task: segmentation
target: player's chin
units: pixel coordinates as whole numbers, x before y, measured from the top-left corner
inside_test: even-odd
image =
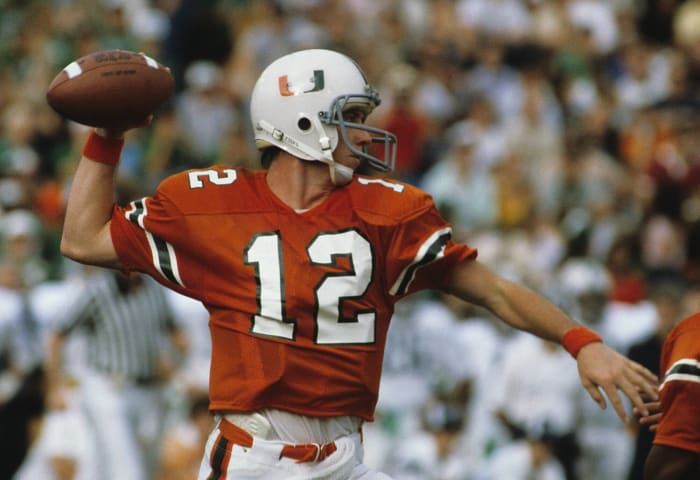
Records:
[[[355,155],[348,155],[348,156],[340,161],[341,164],[353,170],[353,171],[357,171],[358,169],[362,163],[362,159],[359,157]]]

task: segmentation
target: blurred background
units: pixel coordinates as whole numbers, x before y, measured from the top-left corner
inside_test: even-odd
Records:
[[[122,278],[63,259],[58,249],[66,195],[89,128],[63,120],[46,105],[45,88],[67,63],[94,51],[117,48],[143,52],[170,67],[176,82],[176,94],[149,127],[129,132],[118,174],[120,202],[148,195],[169,173],[214,164],[259,167],[248,117],[248,97],[257,76],[268,63],[285,53],[304,48],[332,48],[354,57],[384,99],[368,122],[398,134],[396,177],[431,192],[459,239],[479,248],[480,259],[504,275],[533,287],[601,335],[610,345],[656,371],[662,338],[679,319],[700,309],[700,0],[0,0],[0,396],[1,478],[66,479],[101,478],[118,480],[195,478],[210,420],[206,413],[209,344],[206,313],[201,306],[139,278]],[[366,463],[401,479],[453,479],[632,480],[640,477],[650,435],[596,407],[579,384],[574,361],[561,348],[512,331],[471,305],[426,293],[400,303],[390,334],[376,421],[365,428]],[[152,317],[152,337],[138,353],[121,349],[108,319],[143,322]],[[110,466],[107,452],[118,452],[129,460]],[[125,332],[123,338],[145,336],[138,323]],[[96,305],[128,305],[107,311]]]

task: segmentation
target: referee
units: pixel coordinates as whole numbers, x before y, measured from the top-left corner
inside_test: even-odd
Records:
[[[60,324],[50,336],[47,366],[50,407],[57,409],[78,408],[94,434],[93,443],[101,478],[108,480],[132,479],[137,480],[148,478],[155,462],[166,409],[164,389],[186,347],[184,333],[175,324],[162,287],[149,277],[88,268],[83,289]],[[69,337],[78,339],[81,347],[80,363],[66,361],[66,342]]]

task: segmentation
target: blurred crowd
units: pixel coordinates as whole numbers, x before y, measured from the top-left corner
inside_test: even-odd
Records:
[[[134,291],[124,279],[99,279],[102,274],[62,258],[58,248],[66,195],[88,128],[62,119],[45,102],[46,87],[68,62],[94,51],[118,48],[146,53],[172,69],[176,93],[148,127],[129,132],[118,174],[121,200],[147,195],[169,173],[214,164],[259,166],[248,118],[248,96],[261,69],[280,55],[303,48],[333,48],[356,59],[383,99],[369,121],[398,135],[397,167],[392,176],[427,190],[454,227],[456,238],[479,248],[479,258],[494,269],[541,292],[620,351],[655,370],[663,336],[678,319],[700,309],[700,0],[0,0],[0,406],[0,432],[22,416],[33,420],[26,437],[2,438],[2,448],[30,448],[16,478],[110,478],[194,478],[210,422],[206,414],[208,348],[207,313],[184,297],[163,291],[163,337],[153,340],[160,369],[148,378],[120,379],[155,390],[159,407],[149,413],[154,425],[122,437],[143,455],[138,476],[107,475],[94,438],[97,423],[83,415],[91,372],[85,366],[93,344],[84,338],[101,331],[89,322],[77,329],[77,306],[99,282],[112,282],[127,299]],[[649,440],[647,433],[621,423],[610,409],[601,412],[579,384],[575,363],[560,347],[515,333],[469,305],[425,294],[401,303],[391,329],[376,421],[365,428],[366,463],[401,479],[449,480],[524,479],[555,480],[637,480]],[[57,334],[62,355],[55,356]]]

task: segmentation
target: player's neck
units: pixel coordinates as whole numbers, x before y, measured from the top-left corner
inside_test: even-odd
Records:
[[[304,210],[312,208],[322,202],[334,188],[332,184],[327,166],[319,162],[306,162],[285,154],[281,154],[272,162],[267,175],[267,183],[273,193],[286,205],[296,210]]]

